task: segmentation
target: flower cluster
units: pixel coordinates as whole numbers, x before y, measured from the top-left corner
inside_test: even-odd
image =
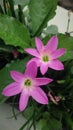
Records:
[[[63,70],[64,68],[63,64],[58,60],[56,59],[63,55],[66,51],[64,48],[58,49],[57,48],[58,44],[58,40],[57,36],[53,36],[49,41],[47,44],[47,45],[44,46],[42,42],[39,38],[36,37],[35,39],[36,47],[38,49],[34,49],[30,48],[25,49],[26,52],[36,57],[29,60],[26,66],[26,69],[24,74],[21,73],[16,71],[11,71],[10,74],[12,78],[15,81],[4,88],[3,92],[2,93],[3,95],[8,96],[13,96],[18,94],[21,93],[19,103],[19,110],[22,111],[26,108],[28,101],[30,96],[36,101],[39,103],[44,104],[48,104],[48,99],[47,95],[48,96],[39,86],[43,86],[53,81],[54,80],[49,78],[43,77],[40,78],[38,77],[37,76],[38,67],[40,67],[40,71],[43,76],[47,71],[49,67],[50,68],[57,70]]]

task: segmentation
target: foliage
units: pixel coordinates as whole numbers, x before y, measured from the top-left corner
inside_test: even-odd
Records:
[[[45,93],[47,91],[51,93],[55,100],[55,96],[58,96],[62,99],[56,104],[55,104],[51,101],[49,97],[49,104],[47,105],[40,105],[36,103],[31,97],[28,104],[28,107],[21,113],[25,119],[26,116],[27,120],[19,130],[23,130],[25,126],[27,130],[31,130],[32,126],[34,130],[63,130],[65,126],[65,130],[73,130],[73,37],[69,36],[65,34],[59,34],[57,26],[53,25],[52,25],[48,27],[47,24],[55,15],[56,13],[57,4],[57,0],[7,0],[3,0],[3,8],[0,4],[0,105],[5,102],[8,98],[3,96],[2,93],[3,88],[5,88],[8,84],[12,82],[12,80],[10,76],[10,70],[17,70],[21,72],[24,72],[26,65],[27,61],[31,58],[30,57],[29,55],[28,57],[24,51],[25,48],[34,47],[35,47],[35,36],[36,36],[40,37],[44,44],[46,44],[52,35],[57,35],[59,40],[59,44],[58,48],[66,48],[66,54],[59,58],[63,63],[65,67],[64,71],[57,71],[49,69],[47,73],[44,75],[47,77],[53,78],[55,80],[50,85],[46,85]],[[38,70],[38,75],[41,75],[39,71]],[[17,116],[15,112],[13,116]],[[18,5],[16,10],[15,5]],[[44,38],[43,36],[44,33]]]

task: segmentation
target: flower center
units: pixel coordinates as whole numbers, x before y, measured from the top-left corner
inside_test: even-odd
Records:
[[[24,85],[29,86],[27,87],[31,86],[31,82],[30,79],[27,79],[24,83]]]
[[[48,62],[49,61],[49,57],[46,55],[45,56],[44,55],[42,59],[44,62]]]

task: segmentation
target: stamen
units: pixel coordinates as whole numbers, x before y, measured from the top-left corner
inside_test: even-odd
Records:
[[[29,86],[31,86],[31,82],[30,79],[27,79],[24,83],[24,85]]]
[[[48,62],[49,60],[49,58],[46,54],[43,58],[44,63],[45,62]]]

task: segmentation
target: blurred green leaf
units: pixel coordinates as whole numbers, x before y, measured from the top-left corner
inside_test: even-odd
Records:
[[[13,46],[5,45],[5,42],[4,44],[3,40],[0,39],[0,52],[10,52],[11,53],[14,49],[14,47]]]
[[[39,35],[40,34],[42,30],[50,19],[53,18],[56,13],[55,12],[57,5],[57,0],[30,0],[28,7],[29,5],[29,11],[31,22],[32,29],[33,35],[34,36]]]
[[[66,48],[68,52],[69,51],[73,51],[73,37],[72,36],[68,36],[64,34],[58,34],[59,43],[58,46],[60,48]]]
[[[73,75],[73,65],[71,68],[71,72]]]
[[[15,5],[25,5],[23,6],[28,5],[29,1],[30,0],[14,0]]]
[[[73,51],[67,51],[64,55],[59,58],[62,62],[63,61],[72,60],[73,58]]]
[[[43,126],[46,124],[46,120],[42,119],[38,122],[37,121],[36,130],[42,130]],[[46,130],[46,129],[45,128],[45,130]]]
[[[12,45],[16,47],[17,46],[22,48],[23,49],[27,47],[29,47],[30,42],[30,38],[29,33],[26,27],[18,21],[12,17],[11,17],[4,15],[0,15],[0,38],[2,38],[5,42],[6,45]]]
[[[5,66],[1,71],[0,69],[0,103],[4,102],[8,97],[3,96],[2,93],[3,88],[7,87],[5,86],[11,83],[13,81],[11,77],[10,76],[10,71],[12,70],[16,70],[22,72],[24,72],[25,67],[27,60],[28,62],[28,57],[27,57],[23,60],[19,60],[13,61]]]
[[[48,26],[46,30],[43,31],[43,33],[47,36],[49,34],[57,34],[58,32],[58,27],[55,25],[50,25],[52,26]]]
[[[25,118],[28,119],[32,116],[34,109],[34,108],[35,107],[31,106],[27,108],[26,108],[23,113],[22,113]]]
[[[65,113],[65,118],[64,116],[68,130],[73,130],[73,121],[68,113]]]
[[[46,119],[42,119],[38,122],[36,126],[38,128],[35,130],[62,130],[62,126],[61,122],[55,119],[53,119],[48,117],[49,120],[47,121]]]
[[[50,129],[48,130],[62,130],[62,123],[59,121],[53,118],[54,119],[50,118],[52,119],[49,119],[48,124],[48,129],[46,130]],[[42,130],[44,130],[46,128],[44,127]]]

